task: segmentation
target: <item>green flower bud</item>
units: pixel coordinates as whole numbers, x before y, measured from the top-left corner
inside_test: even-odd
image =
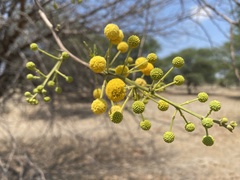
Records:
[[[26,68],[30,70],[34,70],[36,66],[35,67],[35,63],[34,63],[30,61],[31,62],[27,62],[26,64]]]
[[[73,80],[74,79],[70,76],[67,76],[65,80],[69,83],[71,83]]]
[[[133,62],[133,58],[132,57],[128,57],[127,62],[130,64],[134,63]]]
[[[202,141],[203,144],[207,146],[212,146],[214,143],[214,139],[211,135],[205,136],[207,135],[203,136]]]
[[[161,79],[163,77],[163,73],[162,69],[158,68],[153,68],[150,72],[150,76],[152,80],[156,80],[156,81]]]
[[[201,122],[204,127],[206,128],[210,128],[214,125],[212,124],[214,123],[212,118],[204,118]]]
[[[62,88],[58,86],[58,87],[55,88],[55,92],[59,94],[62,93]]]
[[[198,101],[202,102],[206,102],[208,99],[208,94],[204,92],[200,92],[198,95]]]
[[[39,93],[39,92],[38,88],[34,88],[33,91],[33,93]]]
[[[149,130],[151,127],[151,122],[148,120],[144,120],[140,122],[140,125],[141,129],[145,130]]]
[[[157,60],[157,55],[155,53],[151,53],[147,55],[148,62],[154,64]]]
[[[33,80],[34,79],[34,75],[32,74],[27,74],[26,78],[29,80]]]
[[[177,68],[181,68],[184,64],[184,59],[183,58],[178,56],[179,57],[175,57],[172,61],[173,66]]]
[[[44,86],[43,85],[39,85],[37,86],[38,92],[41,92],[44,88]]]
[[[191,132],[195,130],[195,126],[192,122],[188,122],[187,124],[186,122],[185,129],[186,131]]]
[[[168,143],[172,143],[174,141],[175,137],[174,133],[170,131],[166,131],[163,135],[163,140]]]
[[[173,81],[174,81],[176,85],[182,85],[185,81],[184,77],[181,75],[177,75],[175,76]]]
[[[49,96],[45,96],[44,99],[45,102],[50,102],[51,98]]]
[[[140,41],[139,37],[135,35],[131,35],[128,39],[127,42],[130,48],[135,48],[139,46],[140,42]]]
[[[228,123],[227,128],[228,130],[232,132],[232,130],[235,128],[229,124]]]
[[[33,95],[28,91],[24,93],[24,96],[27,97],[31,97]]]
[[[46,89],[42,89],[41,93],[44,95],[48,92],[47,91]]]
[[[47,85],[50,87],[54,87],[55,86],[55,82],[51,80],[49,81],[48,81]]]
[[[145,104],[141,101],[135,101],[132,105],[132,109],[134,113],[139,114],[143,112],[145,108]]]
[[[111,121],[115,123],[120,123],[122,121],[123,117],[123,116],[122,112],[118,111],[116,111],[112,113],[111,112],[110,117]]]
[[[53,7],[56,11],[58,9],[58,5],[55,1],[53,4]]]
[[[166,101],[162,100],[159,100],[158,103],[158,109],[162,111],[167,111],[169,107],[169,105]]]
[[[38,45],[35,43],[31,43],[30,45],[30,49],[34,51],[38,50]]]
[[[62,58],[64,59],[68,59],[70,55],[69,54],[68,52],[62,52]]]
[[[215,100],[211,101],[209,105],[211,110],[215,111],[219,111],[221,108],[221,103],[219,101]]]
[[[231,121],[230,124],[233,128],[237,127],[237,125],[236,121]]]
[[[220,125],[222,125],[228,123],[228,118],[224,117],[220,119]]]

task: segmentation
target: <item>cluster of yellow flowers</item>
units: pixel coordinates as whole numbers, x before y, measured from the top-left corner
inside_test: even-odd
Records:
[[[123,31],[115,24],[108,24],[104,29],[104,34],[110,44],[104,56],[97,55],[91,58],[89,62],[89,66],[92,71],[98,74],[100,73],[105,77],[101,87],[97,87],[93,92],[94,100],[91,105],[91,109],[93,113],[98,115],[104,113],[109,109],[108,113],[110,120],[114,123],[120,123],[124,118],[123,114],[124,108],[128,102],[132,103],[132,109],[133,113],[142,115],[139,125],[143,130],[149,130],[151,127],[151,121],[144,116],[144,111],[149,100],[154,101],[160,111],[167,111],[170,105],[176,109],[170,124],[170,129],[163,133],[163,140],[168,143],[174,142],[175,135],[172,131],[172,128],[176,114],[178,111],[185,122],[185,130],[191,132],[195,130],[195,126],[194,123],[190,122],[185,118],[184,113],[188,113],[201,120],[202,124],[206,131],[206,134],[201,138],[204,145],[211,146],[214,144],[214,140],[208,131],[213,125],[215,123],[231,131],[238,125],[235,121],[228,122],[228,118],[224,117],[219,120],[214,120],[209,117],[212,112],[220,110],[221,106],[220,102],[216,100],[210,102],[209,106],[210,108],[208,113],[204,116],[185,108],[184,105],[197,101],[203,103],[208,100],[208,94],[204,92],[200,92],[196,98],[180,104],[175,103],[161,96],[161,92],[165,90],[167,86],[175,85],[179,86],[184,84],[185,78],[181,75],[177,75],[173,78],[172,82],[166,83],[164,81],[167,75],[172,72],[176,68],[181,68],[184,64],[184,59],[181,57],[175,57],[172,61],[172,67],[165,73],[163,73],[162,69],[154,66],[155,63],[158,59],[157,55],[151,52],[145,57],[139,57],[134,60],[131,56],[132,49],[139,47],[140,39],[137,35],[131,35],[125,42]],[[124,61],[117,61],[120,54],[125,54],[126,54]],[[134,79],[129,75],[140,72],[141,76]],[[152,79],[151,83],[147,83],[144,77],[148,76]],[[113,47],[118,51],[115,55],[111,54]],[[107,101],[110,101],[111,107],[108,107]]]
[[[103,75],[104,79],[101,87],[96,87],[93,92],[94,99],[91,105],[92,112],[97,115],[102,114],[108,111],[109,119],[114,123],[120,123],[124,118],[123,112],[127,103],[131,103],[132,112],[141,118],[139,125],[145,131],[151,129],[151,120],[145,117],[144,112],[149,101],[155,102],[158,109],[163,112],[168,110],[170,105],[176,108],[170,123],[170,128],[163,133],[163,140],[168,143],[172,143],[175,139],[175,135],[172,130],[176,114],[179,113],[185,123],[185,131],[190,132],[195,131],[195,124],[189,121],[185,118],[184,113],[190,114],[200,120],[206,133],[202,138],[202,143],[211,147],[214,143],[214,139],[209,133],[209,129],[215,124],[225,128],[232,132],[237,125],[236,121],[229,121],[225,116],[218,120],[212,119],[210,116],[212,112],[218,112],[221,108],[221,103],[215,99],[209,103],[209,110],[206,115],[201,115],[191,110],[187,109],[184,105],[198,101],[204,103],[208,101],[208,94],[204,92],[200,92],[195,99],[189,100],[180,104],[173,102],[160,94],[167,88],[173,85],[179,86],[185,83],[185,78],[181,75],[176,75],[171,82],[166,83],[165,78],[175,69],[184,66],[184,59],[178,56],[172,59],[172,66],[165,74],[160,67],[155,67],[155,63],[158,59],[157,55],[152,52],[145,57],[141,56],[134,59],[130,56],[133,49],[138,47],[140,43],[140,38],[136,35],[131,35],[124,42],[124,32],[115,24],[108,24],[104,29],[104,34],[109,42],[109,48],[106,50],[106,54],[102,56],[98,55],[93,56],[89,61],[89,67],[94,73]],[[58,82],[58,77],[60,76],[65,79],[68,83],[72,82],[73,78],[60,72],[60,68],[64,60],[68,59],[69,55],[67,52],[62,52],[59,56],[55,56],[39,48],[37,44],[33,43],[29,47],[34,51],[38,51],[57,61],[51,70],[48,74],[42,73],[36,66],[34,62],[27,62],[26,67],[29,70],[35,72],[27,75],[27,80],[33,80],[38,79],[42,82],[30,92],[28,91],[24,94],[28,103],[35,105],[38,104],[37,94],[43,96],[44,102],[48,102],[52,99],[47,95],[48,87],[55,88],[55,92],[60,93],[62,90]],[[149,84],[145,79],[147,76],[152,80]],[[115,55],[111,54],[113,49],[117,50]],[[135,73],[141,74],[139,76],[130,76]],[[123,61],[121,55],[126,55]]]

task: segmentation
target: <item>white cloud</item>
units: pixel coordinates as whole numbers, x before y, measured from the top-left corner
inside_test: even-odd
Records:
[[[194,20],[201,21],[203,21],[209,19],[209,18],[213,13],[211,9],[207,7],[195,6],[191,8],[190,13],[190,14]]]

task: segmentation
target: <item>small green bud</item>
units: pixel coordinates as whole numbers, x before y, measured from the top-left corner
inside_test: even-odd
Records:
[[[33,93],[39,93],[39,90],[36,88],[34,88],[33,91]]]
[[[134,63],[133,62],[133,58],[132,57],[128,57],[127,62],[130,64]]]
[[[201,102],[206,102],[208,99],[208,94],[204,92],[200,92],[199,94],[198,92],[198,101]]]
[[[235,128],[229,124],[228,123],[227,128],[228,130],[232,132],[232,130]]]
[[[212,118],[205,118],[201,121],[202,123],[202,125],[206,128],[210,128],[214,125],[212,124],[214,123]]]
[[[219,111],[221,108],[221,103],[219,101],[215,100],[211,101],[209,105],[211,110],[215,111]]]
[[[44,97],[44,101],[46,102],[50,102],[51,98],[49,96],[45,96],[47,97]]]
[[[58,9],[58,5],[55,1],[53,4],[53,7],[56,11]]]
[[[42,85],[38,85],[37,88],[40,93],[44,88],[44,86]]]
[[[71,83],[73,80],[74,79],[70,76],[67,76],[65,80],[69,83]]]
[[[188,122],[187,124],[186,122],[185,129],[186,131],[191,132],[195,130],[195,126],[192,122]]]
[[[70,55],[69,54],[68,52],[62,52],[62,58],[64,59],[68,59]]]
[[[228,119],[225,117],[224,117],[220,119],[220,125],[222,125],[228,123]]]
[[[207,146],[212,146],[214,143],[214,139],[211,135],[205,136],[207,135],[203,136],[202,141],[203,144]]]
[[[112,113],[111,112],[110,117],[111,121],[115,123],[120,123],[122,121],[123,117],[123,116],[122,112],[118,111],[116,111]]]
[[[28,91],[24,93],[24,96],[27,97],[31,97],[33,95]]]
[[[169,105],[166,101],[162,100],[159,100],[158,103],[158,109],[162,111],[167,111],[169,107]]]
[[[26,68],[30,70],[34,70],[36,66],[35,67],[35,63],[34,63],[30,61],[31,62],[27,62],[26,64]]]
[[[59,94],[63,93],[62,92],[62,88],[58,86],[58,87],[55,88],[55,92]]]
[[[145,107],[145,104],[141,101],[134,101],[132,105],[132,109],[134,113],[139,114],[140,114],[144,111]]]
[[[55,86],[55,82],[51,80],[50,81],[49,80],[47,84],[48,86],[49,87],[54,87]]]
[[[150,129],[151,127],[151,122],[150,121],[145,119],[146,120],[141,121],[140,124],[141,129],[146,130],[146,131]]]
[[[30,45],[30,49],[34,51],[38,50],[38,45],[35,43],[31,43]]]
[[[154,64],[157,60],[157,55],[155,53],[151,53],[147,55],[148,62]]]
[[[177,68],[181,68],[184,64],[184,59],[183,58],[178,56],[179,57],[175,57],[172,61],[173,66]]]
[[[185,81],[184,77],[181,75],[177,75],[175,76],[173,81],[174,81],[176,85],[182,85]]]
[[[139,37],[135,35],[131,35],[127,40],[127,42],[130,48],[135,48],[139,46],[140,42],[140,38]]]
[[[237,127],[237,125],[236,121],[231,121],[230,124],[233,128]]]
[[[161,79],[163,77],[163,73],[162,69],[158,68],[153,68],[150,72],[150,76],[152,80],[156,80],[156,81]]]
[[[29,80],[33,80],[34,79],[34,75],[32,74],[27,74],[26,78]]]
[[[42,89],[41,93],[44,95],[48,92],[47,91],[46,89]]]
[[[168,143],[172,143],[174,141],[175,137],[174,133],[170,131],[166,131],[163,135],[163,140]]]

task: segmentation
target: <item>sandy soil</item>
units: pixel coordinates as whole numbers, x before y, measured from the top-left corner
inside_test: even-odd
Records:
[[[7,104],[1,118],[0,134],[1,150],[1,165],[9,163],[13,170],[16,165],[13,165],[14,157],[19,160],[20,156],[29,157],[32,166],[27,167],[36,171],[34,176],[29,173],[21,174],[26,179],[38,179],[42,171],[42,179],[87,179],[122,180],[126,179],[151,180],[185,180],[200,179],[219,180],[240,179],[240,132],[238,127],[231,133],[225,129],[216,125],[210,130],[210,134],[215,138],[215,144],[211,147],[207,147],[202,144],[201,140],[205,132],[200,123],[199,120],[185,113],[186,118],[196,124],[196,131],[189,133],[184,130],[184,121],[177,114],[173,128],[176,137],[174,142],[170,144],[165,143],[162,139],[162,134],[169,129],[169,126],[174,109],[170,108],[167,112],[159,112],[155,103],[149,102],[143,115],[152,122],[152,127],[150,131],[144,131],[139,128],[140,116],[132,116],[131,112],[127,110],[124,113],[124,121],[120,124],[112,124],[106,115],[94,116],[89,109],[90,103],[82,103],[74,96],[67,96],[67,99],[57,99],[50,112],[49,106],[43,105],[31,107],[23,102],[18,102]],[[217,99],[222,102],[222,109],[217,113],[211,115],[216,119],[226,116],[231,120],[236,120],[240,125],[240,93],[239,89],[220,89],[217,87],[204,88],[210,95],[209,100]],[[185,89],[176,93],[176,89],[171,89],[162,95],[172,100],[180,103],[195,98],[197,95],[185,95]],[[208,104],[195,103],[185,106],[203,115],[208,112]],[[8,162],[13,146],[9,134],[12,134],[15,140],[17,149],[13,154],[13,158]],[[5,173],[5,176],[19,178],[18,173]],[[3,177],[4,171],[0,171]]]

